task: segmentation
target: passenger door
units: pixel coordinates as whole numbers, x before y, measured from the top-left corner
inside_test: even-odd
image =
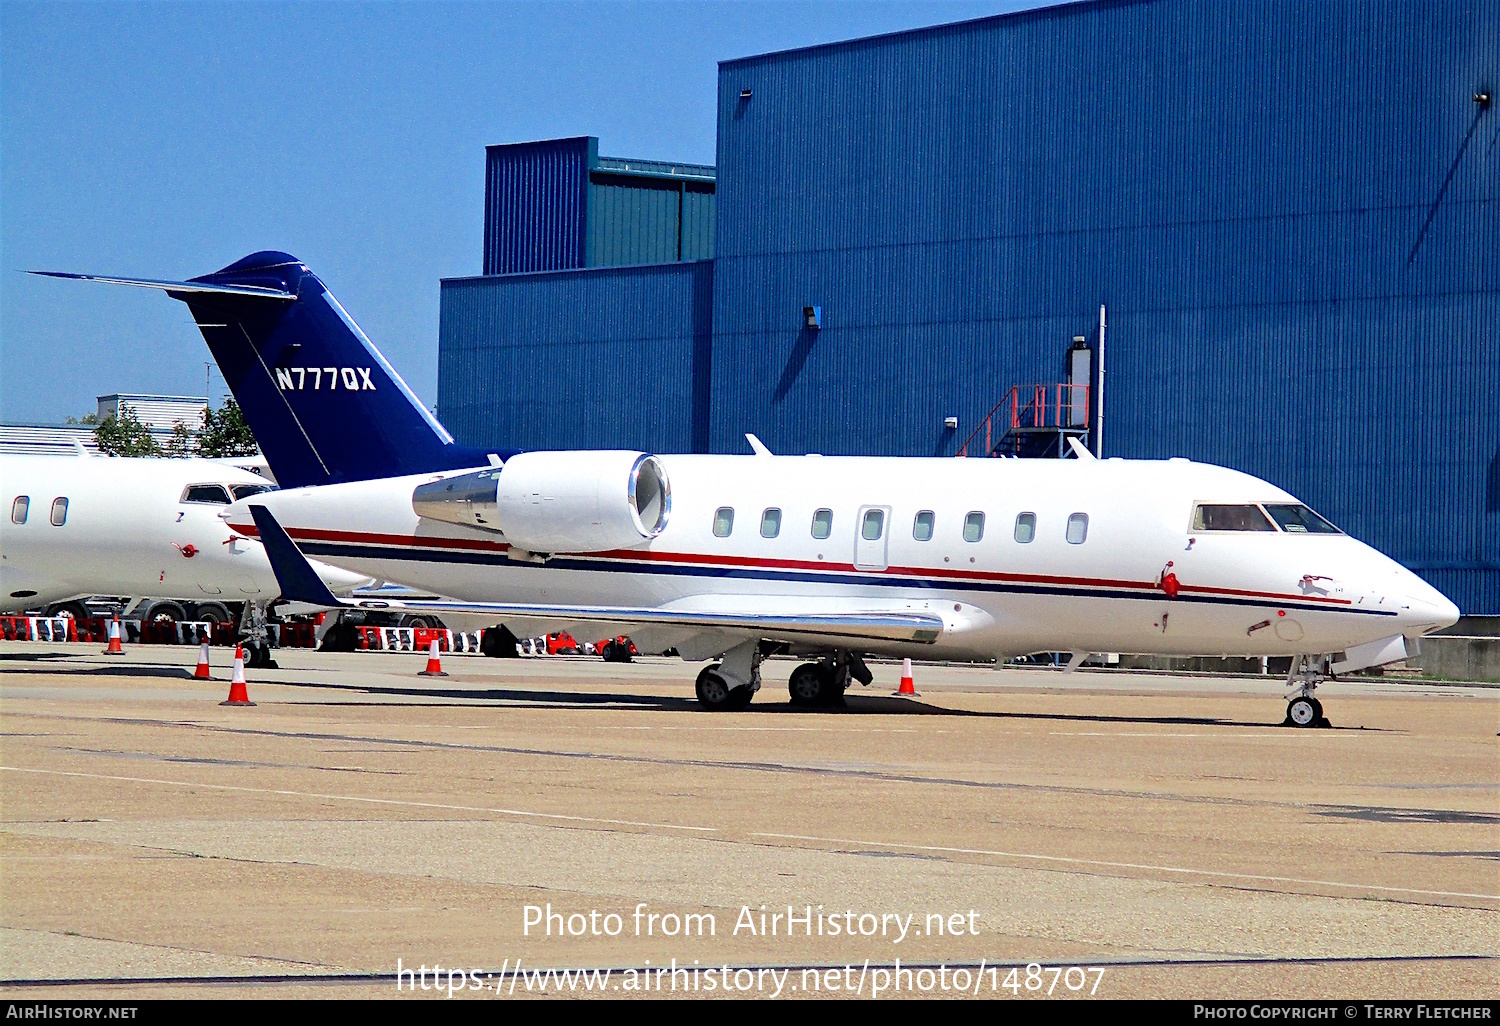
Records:
[[[884,570],[889,563],[887,558],[891,508],[882,506],[864,506],[859,509],[856,525],[854,563],[857,569],[874,570]]]

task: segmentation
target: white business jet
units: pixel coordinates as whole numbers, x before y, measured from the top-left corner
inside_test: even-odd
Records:
[[[1326,676],[1404,659],[1417,637],[1457,622],[1457,607],[1415,574],[1347,535],[1280,488],[1233,470],[1185,461],[1095,460],[1080,446],[1074,460],[774,456],[751,437],[754,456],[657,455],[634,451],[490,452],[461,448],[423,407],[316,276],[287,253],[265,252],[191,281],[95,279],[159,289],[188,304],[284,490],[239,500],[223,514],[237,532],[262,537],[286,597],[330,606],[491,615],[521,632],[535,622],[631,634],[644,649],[676,648],[686,660],[713,660],[698,674],[697,696],[708,709],[743,708],[760,687],[763,654],[776,649],[810,657],[789,676],[791,700],[804,706],[839,701],[851,679],[868,684],[867,653],[933,659],[1001,659],[1030,652],[1067,651],[1076,667],[1089,653],[1290,656],[1288,721],[1304,727],[1326,722],[1314,689]],[[442,601],[345,600],[328,592],[304,553],[357,573],[450,597]]]
[[[58,456],[0,455],[0,495],[4,511],[0,524],[0,613],[43,607],[49,614],[80,618],[89,615],[83,599],[92,596],[154,600],[145,608],[147,617],[227,624],[238,606],[255,661],[264,657],[264,611],[281,592],[261,544],[228,529],[219,515],[233,501],[268,492],[274,487],[253,472],[214,460]],[[341,593],[370,582],[362,575],[325,566],[319,570],[327,586]]]

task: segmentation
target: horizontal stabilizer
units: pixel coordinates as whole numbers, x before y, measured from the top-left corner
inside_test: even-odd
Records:
[[[334,607],[348,605],[334,596],[278,522],[265,506],[251,505],[249,509],[281,590],[281,597],[286,600],[304,602],[319,606]]]
[[[66,272],[46,271],[31,271],[30,273],[43,276],[156,289],[173,293],[215,294],[288,301],[297,299],[296,294],[271,288],[247,285],[129,278]]]

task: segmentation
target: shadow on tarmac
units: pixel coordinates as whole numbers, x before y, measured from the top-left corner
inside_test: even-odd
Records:
[[[457,701],[477,704],[500,703],[512,708],[628,708],[656,711],[705,713],[695,698],[630,693],[499,687],[465,688],[437,685],[407,687],[279,680],[252,680],[250,685],[305,688],[370,696],[375,702],[344,701],[339,705],[384,705],[379,699],[406,699],[401,704],[413,706],[445,706]],[[1285,722],[1251,721],[1219,717],[1171,716],[1140,716],[1046,712],[965,710],[932,706],[918,699],[850,692],[843,705],[814,708],[792,706],[788,700],[770,701],[766,692],[774,689],[767,684],[754,703],[738,714],[855,715],[908,715],[1026,721],[1050,721],[1059,723],[1257,728],[1275,729],[1285,727]],[[88,665],[66,672],[74,677],[112,676],[196,680],[191,669],[178,665]],[[7,676],[57,675],[58,669],[6,669]],[[1380,733],[1379,728],[1330,726],[1323,729]],[[48,659],[60,658],[48,653],[23,658]],[[449,701],[423,703],[412,699],[445,699]],[[285,704],[331,704],[324,702],[291,702]]]

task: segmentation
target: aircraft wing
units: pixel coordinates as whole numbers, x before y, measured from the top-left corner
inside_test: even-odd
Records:
[[[756,596],[752,604],[758,608],[730,609],[720,600],[717,608],[640,607],[466,602],[439,600],[344,600],[334,596],[267,508],[253,504],[249,508],[285,599],[331,608],[410,612],[478,614],[573,624],[588,623],[674,627],[690,630],[740,631],[777,639],[831,636],[853,640],[934,643],[946,628],[942,617],[925,611],[868,609],[829,609],[827,603],[791,596],[783,598]]]

